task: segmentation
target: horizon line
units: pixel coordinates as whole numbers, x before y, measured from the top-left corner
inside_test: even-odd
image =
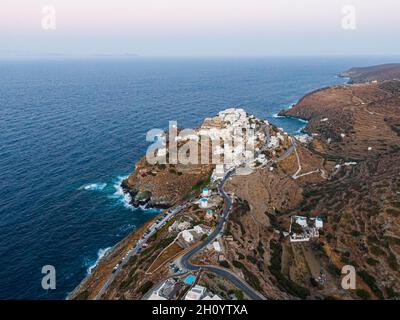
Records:
[[[35,53],[19,52],[2,54],[0,51],[0,59],[9,60],[17,60],[50,59],[108,59],[112,58],[127,59],[208,59],[245,58],[304,58],[311,57],[309,58],[322,57],[335,58],[358,57],[389,57],[400,58],[400,53],[360,53],[362,54],[354,53],[305,53],[293,54],[289,53],[279,54],[252,54],[242,55],[214,54],[192,55],[142,55],[135,53]]]

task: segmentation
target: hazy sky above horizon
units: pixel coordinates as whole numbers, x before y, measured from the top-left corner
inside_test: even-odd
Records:
[[[136,54],[142,56],[253,56],[274,55],[365,54],[400,55],[400,35],[400,1],[396,0],[205,0],[9,0],[1,0],[0,21],[0,55],[26,55],[49,54],[86,55],[107,55]],[[46,5],[55,8],[56,30],[43,30],[42,21],[45,15],[42,10]],[[356,28],[351,30],[342,28],[342,21],[346,14],[342,10],[347,4],[355,7]]]

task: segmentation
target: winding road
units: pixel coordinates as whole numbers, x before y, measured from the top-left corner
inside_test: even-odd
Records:
[[[223,188],[225,183],[233,174],[235,170],[233,169],[227,173],[218,185],[218,192],[223,198],[225,203],[225,207],[221,215],[221,218],[217,226],[214,230],[204,241],[181,257],[179,259],[182,267],[189,271],[207,270],[208,271],[217,274],[233,283],[238,288],[242,290],[247,296],[253,300],[265,300],[266,298],[254,289],[243,280],[230,271],[219,267],[210,265],[202,266],[192,264],[190,260],[193,256],[202,250],[211,243],[212,243],[222,230],[232,207],[232,200],[226,193]],[[276,163],[288,157],[292,152],[296,151],[296,145],[295,138],[291,136],[292,145],[287,149],[285,153],[271,163]],[[263,128],[265,133],[267,131]],[[269,132],[267,136],[269,139]]]
[[[226,269],[211,265],[200,266],[192,264],[189,260],[196,254],[213,242],[223,229],[229,213],[232,208],[232,200],[223,189],[225,183],[234,173],[236,168],[233,168],[225,174],[224,178],[218,183],[218,192],[223,197],[225,204],[225,208],[221,214],[221,218],[213,232],[201,243],[185,254],[177,259],[182,267],[188,271],[206,270],[225,278],[246,294],[251,300],[267,300],[262,294],[258,292],[245,282],[245,280],[240,278],[232,272]],[[95,298],[95,300],[100,299],[106,290],[113,281],[116,275],[122,268],[132,255],[139,253],[139,249],[148,238],[155,233],[157,229],[150,228],[151,232],[145,236],[135,247],[131,249],[121,264],[119,264],[116,271],[111,274],[98,293]],[[295,138],[291,137],[292,143],[291,147],[287,149],[285,153],[277,159],[272,161],[272,164],[284,159],[296,150]],[[184,208],[188,203],[177,207],[169,212],[167,216],[160,221],[160,224],[169,220]],[[261,153],[265,148],[270,139],[268,125],[266,125],[262,128],[266,136],[266,141],[259,153]]]
[[[232,207],[232,200],[226,193],[223,189],[223,186],[227,179],[229,179],[233,173],[233,170],[228,172],[218,185],[218,191],[223,198],[225,203],[225,207],[221,215],[221,218],[217,226],[211,234],[204,241],[187,253],[180,258],[180,262],[181,266],[189,271],[197,271],[201,269],[206,270],[219,275],[223,277],[228,280],[244,292],[247,296],[253,300],[266,300],[263,296],[251,287],[242,279],[241,279],[231,272],[225,269],[220,268],[215,266],[200,266],[190,263],[190,258],[194,255],[199,252],[212,242],[213,242],[218,235],[222,230],[225,222],[230,211]]]

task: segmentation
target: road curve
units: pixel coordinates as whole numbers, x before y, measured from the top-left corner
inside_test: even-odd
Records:
[[[266,300],[262,295],[252,288],[242,279],[241,279],[229,271],[215,266],[201,266],[195,265],[189,262],[190,258],[197,253],[203,249],[212,242],[213,242],[218,235],[221,231],[223,227],[229,212],[232,206],[232,202],[231,198],[227,195],[223,189],[223,186],[226,181],[233,173],[233,171],[229,171],[225,176],[222,181],[218,185],[218,191],[224,199],[225,207],[221,215],[221,218],[217,226],[211,234],[203,242],[187,253],[181,257],[180,262],[182,266],[186,269],[190,271],[206,270],[219,275],[223,277],[228,280],[244,292],[247,296],[253,300]]]
[[[228,280],[245,293],[249,297],[254,300],[265,300],[266,298],[247,284],[243,279],[241,279],[231,272],[225,269],[210,265],[204,266],[200,266],[190,263],[190,258],[214,241],[215,239],[221,231],[227,218],[229,212],[232,206],[232,199],[224,192],[223,186],[227,179],[231,177],[234,171],[229,171],[218,185],[218,191],[223,198],[225,203],[225,207],[221,215],[221,218],[215,230],[201,243],[180,258],[181,265],[186,269],[190,271],[206,270],[212,272],[221,276]],[[272,162],[275,163],[285,159],[294,151],[296,151],[296,145],[295,138],[291,136],[292,144],[281,157]]]
[[[180,258],[181,265],[186,269],[190,271],[206,270],[219,275],[228,280],[245,293],[250,298],[254,300],[264,300],[267,299],[250,286],[242,279],[235,275],[231,271],[210,265],[206,266],[200,266],[194,265],[189,262],[190,258],[197,253],[213,242],[218,235],[222,231],[228,215],[232,207],[232,199],[227,195],[223,189],[224,184],[233,174],[235,170],[230,170],[225,176],[218,185],[218,192],[223,198],[225,203],[225,207],[221,215],[221,218],[217,226],[211,234],[201,243]],[[99,300],[112,282],[118,272],[127,260],[129,260],[130,256],[138,253],[136,248],[132,250],[122,264],[118,268],[117,272],[111,274],[94,299]],[[295,138],[292,138],[292,146],[279,158],[272,163],[275,163],[284,159],[292,153],[296,148]],[[172,211],[172,216],[183,209],[187,204],[183,205],[180,205]],[[267,137],[268,142],[270,138],[266,125],[263,129]],[[147,236],[147,238],[152,235],[151,234]]]

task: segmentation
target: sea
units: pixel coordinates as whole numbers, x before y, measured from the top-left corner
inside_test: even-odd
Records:
[[[99,259],[119,241],[145,222],[158,214],[158,210],[132,208],[118,185],[133,170],[135,162],[144,154],[150,142],[146,141],[146,133],[153,128],[166,129],[170,120],[177,121],[178,127],[189,128],[198,126],[203,119],[229,107],[241,107],[260,118],[265,118],[294,135],[306,125],[299,120],[275,116],[282,109],[288,108],[305,94],[321,87],[345,83],[347,79],[336,77],[338,73],[354,66],[364,66],[392,61],[390,57],[325,57],[211,58],[138,58],[59,58],[16,60],[0,60],[0,299],[64,299],[92,271]],[[42,289],[42,268],[47,265],[55,266],[56,274],[56,289]]]

